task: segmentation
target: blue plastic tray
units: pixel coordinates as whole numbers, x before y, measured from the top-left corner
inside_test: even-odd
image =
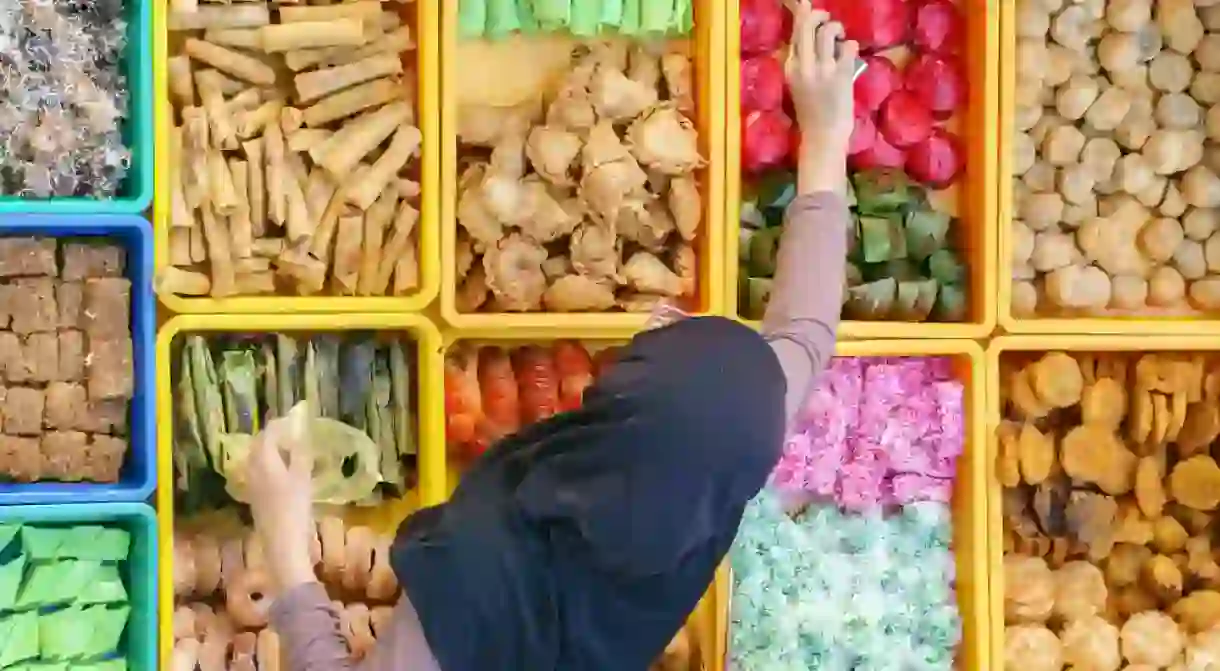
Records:
[[[131,166],[118,196],[110,200],[73,197],[40,199],[0,196],[0,215],[12,213],[55,214],[139,214],[150,206],[153,192],[154,157],[152,51],[151,0],[123,0],[127,25],[127,42],[124,60],[124,66],[129,94],[127,114],[122,130],[125,143],[131,150]]]
[[[108,503],[64,505],[39,505],[0,507],[0,522],[65,526],[88,524],[99,524],[124,528],[131,534],[132,542],[124,576],[131,608],[128,624],[121,643],[130,671],[156,671],[158,622],[157,617],[158,544],[156,514],[146,503]]]
[[[155,373],[154,369],[156,302],[152,292],[152,241],[150,224],[140,217],[120,215],[71,216],[65,215],[0,215],[0,236],[37,235],[57,237],[107,237],[123,244],[127,251],[127,276],[131,281],[131,312],[134,367],[134,394],[130,407],[128,440],[129,452],[118,483],[47,483],[0,484],[0,505],[120,501],[147,501],[155,486],[156,461],[155,400]]]

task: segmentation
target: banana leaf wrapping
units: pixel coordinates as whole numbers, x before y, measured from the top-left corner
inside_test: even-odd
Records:
[[[39,614],[37,618],[37,637],[40,656],[46,659],[69,659],[99,657],[117,651],[130,611],[130,606],[111,607],[102,605],[89,606],[74,606],[51,612]]]
[[[280,407],[279,379],[275,349],[271,342],[263,342],[259,348],[259,364],[258,368],[262,385],[261,399],[264,419],[269,421],[283,415],[289,409]]]
[[[27,564],[27,558],[23,555],[18,555],[16,558],[0,566],[0,611],[9,611],[15,608]]]
[[[258,387],[258,373],[253,350],[245,347],[223,351],[221,355],[221,375],[227,433],[257,434],[260,429]]]
[[[317,408],[318,414],[322,417],[333,419],[340,419],[339,401],[340,391],[340,378],[339,373],[340,363],[340,342],[338,338],[327,336],[322,336],[311,339],[315,355],[315,369],[318,404]]]
[[[406,490],[406,482],[405,471],[400,460],[394,434],[391,369],[388,350],[380,349],[375,352],[373,364],[372,391],[367,404],[368,432],[379,449],[384,488],[392,496],[402,496]]]
[[[173,460],[177,473],[175,484],[177,491],[184,493],[200,489],[192,483],[208,470],[208,460],[204,451],[192,372],[190,349],[185,346],[181,352],[176,396],[178,412],[175,413],[174,422]]]
[[[411,374],[405,346],[402,342],[396,341],[390,345],[391,392],[393,407],[395,442],[399,456],[416,456],[418,452],[415,436],[415,427],[412,415],[411,384]]]
[[[303,392],[299,402],[304,402],[316,412],[320,407],[320,390],[318,386],[320,377],[316,349],[313,341],[306,341],[302,347],[304,354],[304,362],[302,378],[302,386]]]
[[[114,562],[125,560],[129,556],[131,539],[130,533],[126,530],[95,525],[84,525],[69,528],[26,526],[20,528],[22,552],[34,561],[47,561],[63,559],[82,559],[103,562],[107,561]]]
[[[39,656],[39,617],[37,612],[31,611],[0,616],[0,648],[0,667],[7,667],[34,659]]]
[[[283,416],[300,401],[304,399],[303,373],[301,369],[301,361],[302,355],[300,346],[293,337],[278,333],[276,337],[276,361],[278,384],[279,401],[277,405],[278,416]]]
[[[191,382],[194,390],[195,405],[198,416],[200,433],[209,462],[214,469],[222,460],[220,437],[227,432],[221,389],[211,352],[205,339],[200,336],[189,336],[186,347],[189,349]]]
[[[345,341],[340,351],[339,383],[341,390],[339,398],[339,419],[355,428],[367,431],[370,425],[368,407],[373,389],[373,373],[375,353],[375,344],[369,337]]]

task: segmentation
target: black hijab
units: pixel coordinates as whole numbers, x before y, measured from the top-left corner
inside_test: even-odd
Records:
[[[734,539],[745,504],[761,489],[783,446],[785,381],[778,361],[766,342],[750,328],[722,318],[695,318],[636,336],[612,368],[586,392],[582,408],[525,428],[494,446],[468,472],[448,503],[416,512],[402,524],[392,552],[393,565],[402,586],[419,615],[426,638],[443,671],[645,671],[693,610]]]

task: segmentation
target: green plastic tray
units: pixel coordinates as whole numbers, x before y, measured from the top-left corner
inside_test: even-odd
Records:
[[[131,150],[131,165],[119,195],[111,200],[72,197],[40,199],[0,196],[0,214],[25,213],[82,215],[87,214],[140,214],[150,206],[153,189],[153,121],[151,0],[124,0],[125,16],[127,23],[127,45],[124,59],[129,95],[127,116],[124,120],[123,134],[125,142]]]

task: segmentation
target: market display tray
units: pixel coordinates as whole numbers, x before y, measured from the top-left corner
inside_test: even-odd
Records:
[[[415,42],[414,58],[411,64],[416,80],[416,100],[415,121],[422,135],[418,165],[420,188],[418,234],[419,285],[415,292],[404,296],[240,296],[222,299],[160,295],[159,299],[169,310],[181,314],[210,313],[254,313],[269,314],[316,313],[384,313],[420,311],[433,302],[439,289],[442,259],[439,246],[440,138],[440,2],[410,2],[394,5],[404,14],[415,13],[411,20]],[[170,136],[174,122],[168,87],[168,63],[171,33],[168,29],[168,0],[143,0],[157,3],[150,32],[153,55],[151,107],[156,138],[156,175],[152,213],[155,247],[155,262],[158,269],[169,266]]]
[[[0,504],[44,504],[148,500],[156,485],[155,421],[153,389],[156,376],[153,360],[156,307],[151,288],[152,250],[151,232],[148,222],[140,217],[125,215],[72,216],[68,215],[0,215],[0,236],[101,237],[119,241],[126,250],[126,275],[131,281],[130,304],[134,392],[129,407],[128,453],[117,483],[69,483],[47,482],[0,484]]]

